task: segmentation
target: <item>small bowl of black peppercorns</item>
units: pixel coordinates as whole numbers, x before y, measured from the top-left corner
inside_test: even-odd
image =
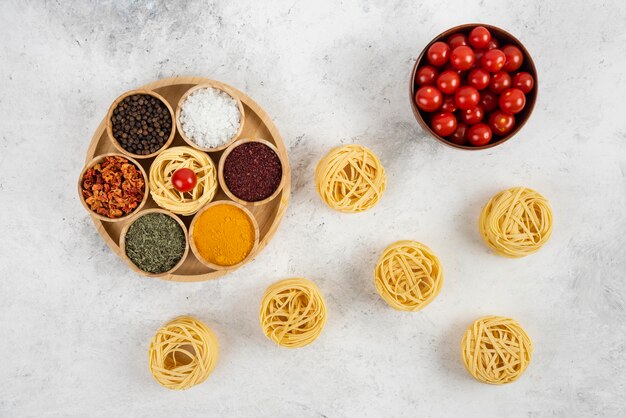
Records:
[[[154,157],[163,149],[167,148],[173,141],[175,134],[174,112],[168,102],[161,96],[153,91],[145,90],[134,90],[125,93],[116,99],[110,107],[107,117],[107,133],[113,144],[119,151],[129,156],[141,159]]]

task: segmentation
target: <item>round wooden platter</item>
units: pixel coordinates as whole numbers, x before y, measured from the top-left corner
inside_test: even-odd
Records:
[[[246,206],[254,216],[259,226],[259,244],[249,260],[253,259],[269,242],[279,226],[288,204],[291,182],[291,172],[286,148],[278,130],[265,111],[247,95],[232,87],[216,81],[198,77],[177,77],[160,80],[146,85],[140,88],[154,91],[164,97],[175,110],[181,96],[189,89],[201,83],[214,83],[218,86],[223,85],[229,87],[243,103],[245,110],[245,116],[241,138],[262,138],[275,145],[284,163],[283,174],[285,178],[282,190],[272,201],[260,206],[250,205]],[[168,280],[186,282],[204,281],[225,275],[235,269],[216,271],[205,266],[189,251],[183,264],[173,272],[158,278]],[[118,222],[104,222],[91,215],[91,217],[99,233],[111,249],[122,258],[119,240],[122,229],[136,217],[132,216],[130,220]],[[94,134],[86,158],[86,163],[99,155],[117,151],[106,133],[106,116]],[[170,146],[188,146],[177,131],[174,140]],[[230,200],[220,186],[213,201]],[[217,167],[223,151],[208,153]],[[147,173],[154,158],[138,160]],[[158,207],[150,195],[142,210]],[[189,229],[193,216],[181,216],[177,215]]]

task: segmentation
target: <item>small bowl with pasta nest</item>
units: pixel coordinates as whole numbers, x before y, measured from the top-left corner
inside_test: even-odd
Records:
[[[135,272],[151,277],[163,277],[174,272],[185,262],[189,249],[187,228],[180,218],[166,210],[153,208],[144,210],[121,230],[119,246],[123,258]]]
[[[225,149],[242,134],[245,120],[245,110],[242,102],[231,88],[221,83],[212,82],[199,84],[186,91],[179,100],[175,114],[176,126],[181,137],[188,145],[196,149],[207,152],[217,152]]]
[[[454,27],[440,34],[427,44],[416,60],[409,82],[410,103],[415,117],[419,125],[439,142],[454,148],[466,150],[484,150],[503,144],[517,134],[530,118],[536,102],[538,85],[536,67],[529,52],[517,38],[503,29],[487,24],[473,23]]]
[[[170,147],[158,155],[151,164],[149,172],[150,184],[150,194],[155,203],[162,208],[182,216],[190,216],[194,214],[207,204],[212,201],[218,191],[217,170],[215,164],[209,154],[187,146]]]
[[[218,169],[218,180],[223,191],[230,199],[243,205],[258,206],[264,205],[277,197],[281,192],[287,176],[286,172],[283,168],[285,164],[284,159],[273,144],[263,139],[248,139],[239,139],[230,145],[223,153],[220,159]]]
[[[219,200],[208,204],[194,216],[189,229],[189,240],[192,251],[196,258],[204,265],[215,271],[219,271],[235,269],[249,261],[255,254],[259,245],[259,226],[255,217],[246,207],[236,202],[227,200]]]
[[[148,199],[148,177],[143,167],[133,158],[117,153],[107,153],[95,157],[84,166],[78,181],[78,192],[82,205],[90,214],[95,219],[109,223],[118,223],[128,220],[141,211]]]

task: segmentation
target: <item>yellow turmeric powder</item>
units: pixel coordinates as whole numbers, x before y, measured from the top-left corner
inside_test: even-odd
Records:
[[[210,207],[200,214],[194,223],[193,234],[194,243],[197,251],[202,258],[210,263],[222,266],[231,266],[239,263],[245,259],[252,250],[255,242],[255,231],[253,223],[245,212],[238,207],[228,204],[218,204]]]

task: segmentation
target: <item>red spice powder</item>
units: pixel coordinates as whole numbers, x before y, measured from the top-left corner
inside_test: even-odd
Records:
[[[249,142],[238,146],[230,152],[225,161],[223,172],[225,182],[229,190],[240,199],[249,202],[261,201],[271,196],[279,186],[282,178],[282,166],[280,160],[275,151],[263,143]]]

